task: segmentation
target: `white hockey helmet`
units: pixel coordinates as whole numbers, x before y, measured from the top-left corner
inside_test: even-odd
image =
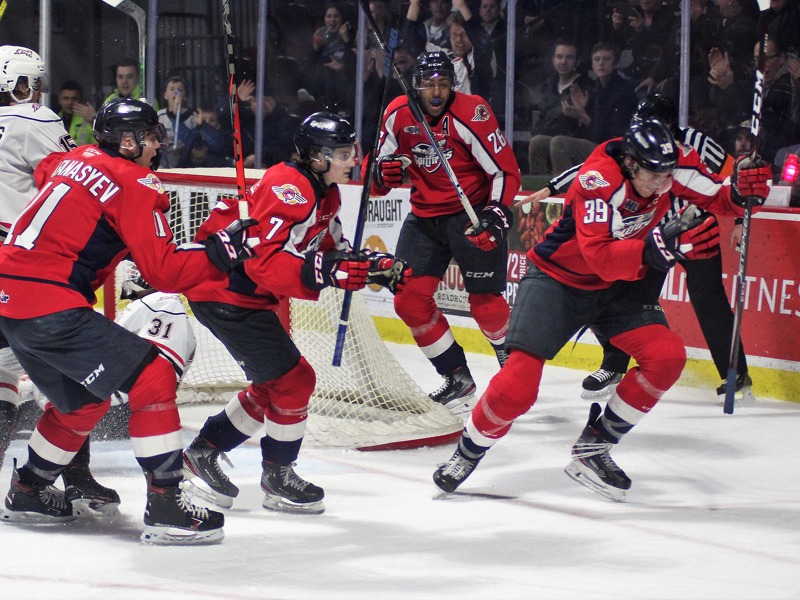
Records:
[[[45,94],[48,90],[47,79],[44,64],[37,53],[27,48],[19,46],[4,45],[0,47],[0,92],[9,92],[15,102],[22,103],[27,103],[31,101],[35,90]],[[22,77],[26,78],[29,91],[27,97],[19,98],[15,91],[19,82]]]
[[[124,300],[133,300],[145,295],[153,290],[143,277],[135,263],[131,260],[125,259],[118,264],[117,271],[117,277],[121,284],[121,291],[120,298]]]

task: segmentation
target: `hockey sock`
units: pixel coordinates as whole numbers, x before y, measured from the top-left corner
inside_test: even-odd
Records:
[[[505,343],[505,338],[508,326],[510,310],[506,301],[501,294],[469,294],[469,300],[471,313],[483,334],[493,346],[502,349]]]
[[[139,463],[145,471],[153,474],[153,482],[157,485],[176,485],[182,478],[182,460],[183,440],[175,392],[177,380],[175,370],[169,361],[159,355],[142,370],[128,393],[132,413],[129,420],[129,430],[134,453]]]
[[[261,441],[263,459],[280,464],[289,464],[296,460],[305,433],[308,410],[308,403],[315,386],[316,376],[312,368],[305,358],[301,358],[295,367],[282,376],[263,385],[269,387],[269,403],[265,412],[265,423],[266,435]]]
[[[67,413],[60,413],[52,405],[48,404],[36,427],[28,443],[28,461],[20,472],[25,474],[26,480],[33,483],[46,484],[52,483],[70,462],[84,443],[89,433],[110,407],[110,399],[103,402],[89,404],[78,410]],[[28,477],[27,472],[36,478]]]
[[[218,414],[208,418],[200,432],[199,437],[203,438],[221,451],[228,452],[259,432],[263,426],[264,420],[264,410],[256,401],[254,394],[254,387],[252,384],[248,389],[241,392],[227,404],[224,410]]]
[[[545,360],[532,354],[513,348],[506,364],[492,379],[487,389],[472,412],[471,421],[476,431],[487,438],[498,439],[507,433],[514,419],[528,411],[536,401],[543,367]]]
[[[444,375],[466,365],[466,357],[462,348],[455,340],[446,318],[437,308],[433,297],[440,281],[438,278],[430,276],[414,277],[412,276],[402,291],[395,296],[394,306],[398,315],[408,327],[417,345],[431,362],[439,374]]]
[[[597,422],[596,427],[601,436],[607,441],[614,444],[618,443],[622,436],[627,433],[634,427],[633,423],[628,422],[615,413],[610,403],[606,407],[603,414]],[[640,413],[640,418],[644,417],[645,413]]]
[[[616,395],[633,410],[643,413],[648,413],[663,395],[679,378],[686,360],[685,348],[680,337],[663,325],[649,325],[616,336],[610,340],[616,346],[633,357],[639,366],[628,371],[616,390]],[[613,411],[627,422],[634,423],[638,422],[633,415],[626,414],[625,407],[617,406]]]

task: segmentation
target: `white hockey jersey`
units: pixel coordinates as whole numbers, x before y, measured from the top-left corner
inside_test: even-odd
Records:
[[[196,339],[180,295],[155,292],[132,302],[121,312],[115,320],[119,325],[156,345],[162,355],[172,363],[180,381],[190,365],[196,349]]]
[[[35,168],[42,159],[53,152],[65,152],[76,146],[65,129],[61,120],[50,108],[36,104],[29,103],[0,107],[0,241],[5,238],[12,223],[38,191],[34,181],[33,173]]]

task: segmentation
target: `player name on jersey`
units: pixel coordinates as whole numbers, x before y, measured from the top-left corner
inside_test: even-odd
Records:
[[[80,160],[64,160],[58,166],[52,176],[60,176],[71,179],[87,188],[92,195],[99,198],[101,203],[105,203],[115,195],[121,188],[101,171],[92,166],[86,164]]]

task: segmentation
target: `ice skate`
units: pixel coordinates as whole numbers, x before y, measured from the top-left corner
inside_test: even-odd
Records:
[[[624,373],[613,372],[600,368],[585,378],[582,383],[582,388],[581,398],[586,399],[601,399],[610,397],[624,376]]]
[[[232,508],[233,500],[239,495],[239,490],[222,470],[218,462],[221,457],[229,466],[234,467],[224,452],[220,451],[203,438],[198,437],[192,442],[183,454],[184,478],[183,490],[191,497],[197,497],[222,508]]]
[[[73,514],[77,517],[108,518],[119,514],[120,497],[115,490],[101,485],[93,477],[88,464],[82,463],[75,464],[71,463],[62,473],[65,489],[66,500],[72,504]]]
[[[321,514],[325,509],[323,502],[324,494],[323,489],[299,477],[294,471],[294,463],[287,465],[280,465],[271,461],[266,460],[262,463],[263,469],[261,488],[266,494],[261,506],[267,509],[284,512],[312,514]]]
[[[67,501],[64,493],[51,485],[28,484],[21,481],[15,460],[10,489],[5,500],[5,509],[2,517],[3,521],[26,524],[56,524],[75,520],[71,503]]]
[[[466,366],[463,366],[445,375],[445,382],[438,390],[428,395],[435,402],[444,406],[452,411],[456,415],[463,416],[471,412],[473,405],[469,401],[474,395],[476,387],[473,379],[469,370]]]
[[[219,543],[224,537],[223,527],[225,518],[222,513],[195,506],[186,499],[178,486],[160,487],[153,485],[148,476],[148,497],[144,517],[145,528],[140,538],[143,543],[157,545],[186,545]]]
[[[734,406],[741,406],[751,404],[755,402],[755,397],[752,390],[752,380],[748,373],[736,375],[736,385],[734,397]],[[720,405],[724,405],[725,401],[727,386],[727,381],[723,381],[721,385],[716,389]]]
[[[566,474],[574,480],[600,495],[618,502],[625,502],[626,492],[631,486],[631,481],[626,475],[616,464],[609,454],[612,444],[601,437],[596,425],[602,410],[599,404],[593,403],[590,411],[590,415],[587,425],[571,450],[572,460],[565,469]]]
[[[501,368],[505,365],[509,357],[509,353],[503,347],[499,347],[494,345],[491,345],[497,357],[499,364]]]
[[[433,479],[436,485],[443,491],[447,493],[453,492],[472,472],[483,457],[483,455],[476,458],[469,458],[463,455],[459,447],[447,462],[439,465],[433,475]]]

